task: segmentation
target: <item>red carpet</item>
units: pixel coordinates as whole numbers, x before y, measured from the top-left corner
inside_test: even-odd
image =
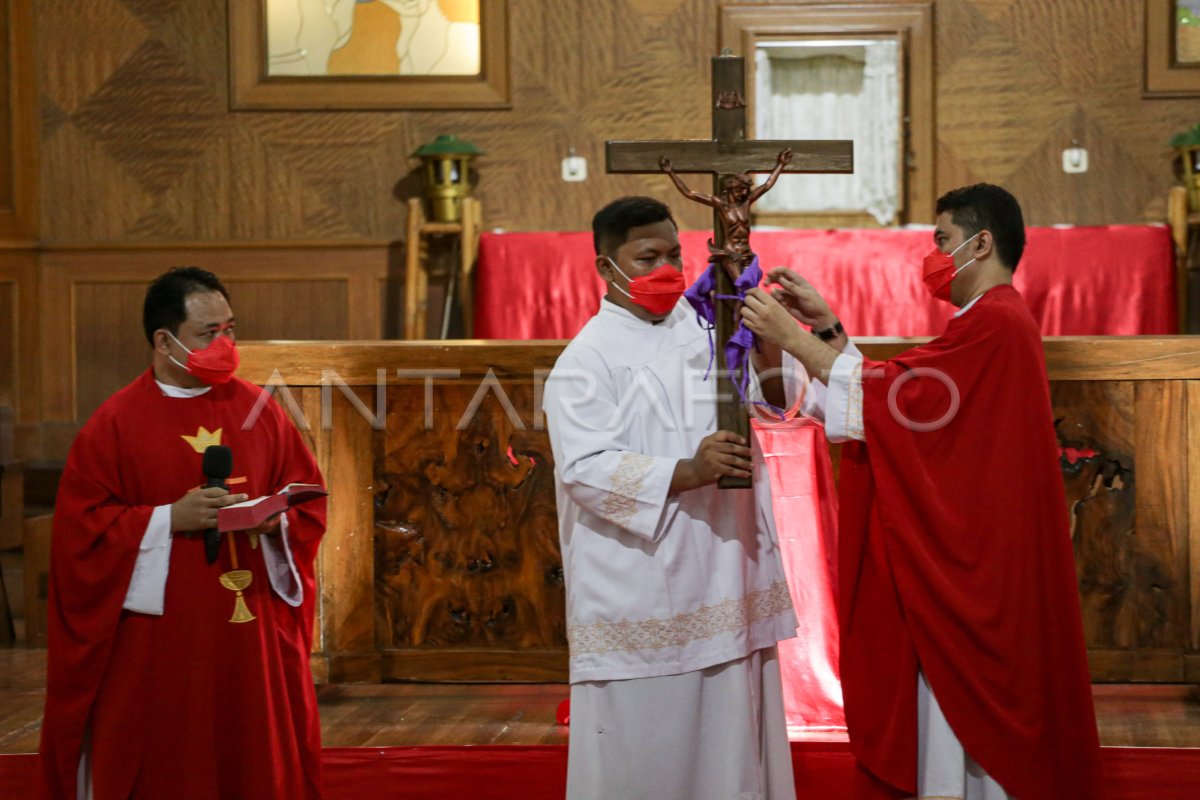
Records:
[[[498,745],[494,746],[399,747],[381,748],[326,748],[325,753],[326,800],[444,800],[448,798],[469,798],[473,800],[562,800],[566,771],[566,746],[540,746]],[[1109,789],[1108,800],[1194,800],[1200,797],[1200,749],[1104,748],[1104,766]],[[853,761],[845,743],[792,742],[798,798],[847,798]],[[38,766],[36,755],[0,755],[0,799],[17,800],[34,797]]]

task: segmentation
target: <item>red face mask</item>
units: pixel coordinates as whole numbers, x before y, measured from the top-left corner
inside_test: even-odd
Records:
[[[950,253],[944,253],[936,248],[923,258],[923,272],[922,279],[928,291],[937,299],[950,302],[952,283],[957,274],[977,260],[973,258],[961,267],[956,267],[953,256],[960,249],[977,237],[978,233],[963,242]]]
[[[681,271],[668,264],[664,264],[656,268],[646,275],[631,279],[624,273],[613,259],[609,258],[610,262],[618,272],[630,282],[629,292],[614,284],[617,290],[628,296],[636,304],[656,316],[668,314],[676,305],[686,289],[686,280]]]
[[[204,383],[210,385],[220,385],[229,381],[239,366],[240,360],[235,342],[229,336],[219,335],[203,350],[190,350],[168,331],[168,335],[188,353],[187,365],[181,364],[173,358],[169,356],[173,362]]]

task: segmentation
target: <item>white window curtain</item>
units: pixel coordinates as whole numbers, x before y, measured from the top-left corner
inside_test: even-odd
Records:
[[[898,68],[899,49],[896,40],[881,40],[854,47],[760,47],[756,49],[756,137],[762,139],[853,139],[855,171],[852,175],[782,175],[774,188],[756,206],[759,211],[867,211],[881,224],[894,223],[899,205],[900,86]]]

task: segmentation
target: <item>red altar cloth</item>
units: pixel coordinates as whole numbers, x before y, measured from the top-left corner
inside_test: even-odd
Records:
[[[1172,334],[1178,332],[1173,244],[1166,226],[1117,225],[1093,227],[1028,227],[1027,248],[1014,279],[1045,335],[1097,335]],[[764,270],[777,265],[791,266],[809,279],[830,303],[851,336],[934,336],[941,332],[953,308],[930,298],[919,280],[921,259],[932,247],[932,228],[888,229],[755,231],[752,241]],[[475,299],[475,336],[484,339],[567,339],[573,337],[596,309],[604,287],[596,272],[590,233],[549,233],[486,233],[481,236]],[[687,276],[694,280],[706,263],[708,231],[685,231],[680,233]]]

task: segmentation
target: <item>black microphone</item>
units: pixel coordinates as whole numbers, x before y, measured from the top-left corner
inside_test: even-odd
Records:
[[[206,478],[205,488],[217,487],[222,488],[227,488],[225,480],[231,475],[233,468],[232,452],[228,447],[220,445],[213,445],[206,448],[202,461],[202,471]],[[208,564],[213,564],[217,559],[220,541],[220,534],[216,527],[205,530],[205,556]]]

